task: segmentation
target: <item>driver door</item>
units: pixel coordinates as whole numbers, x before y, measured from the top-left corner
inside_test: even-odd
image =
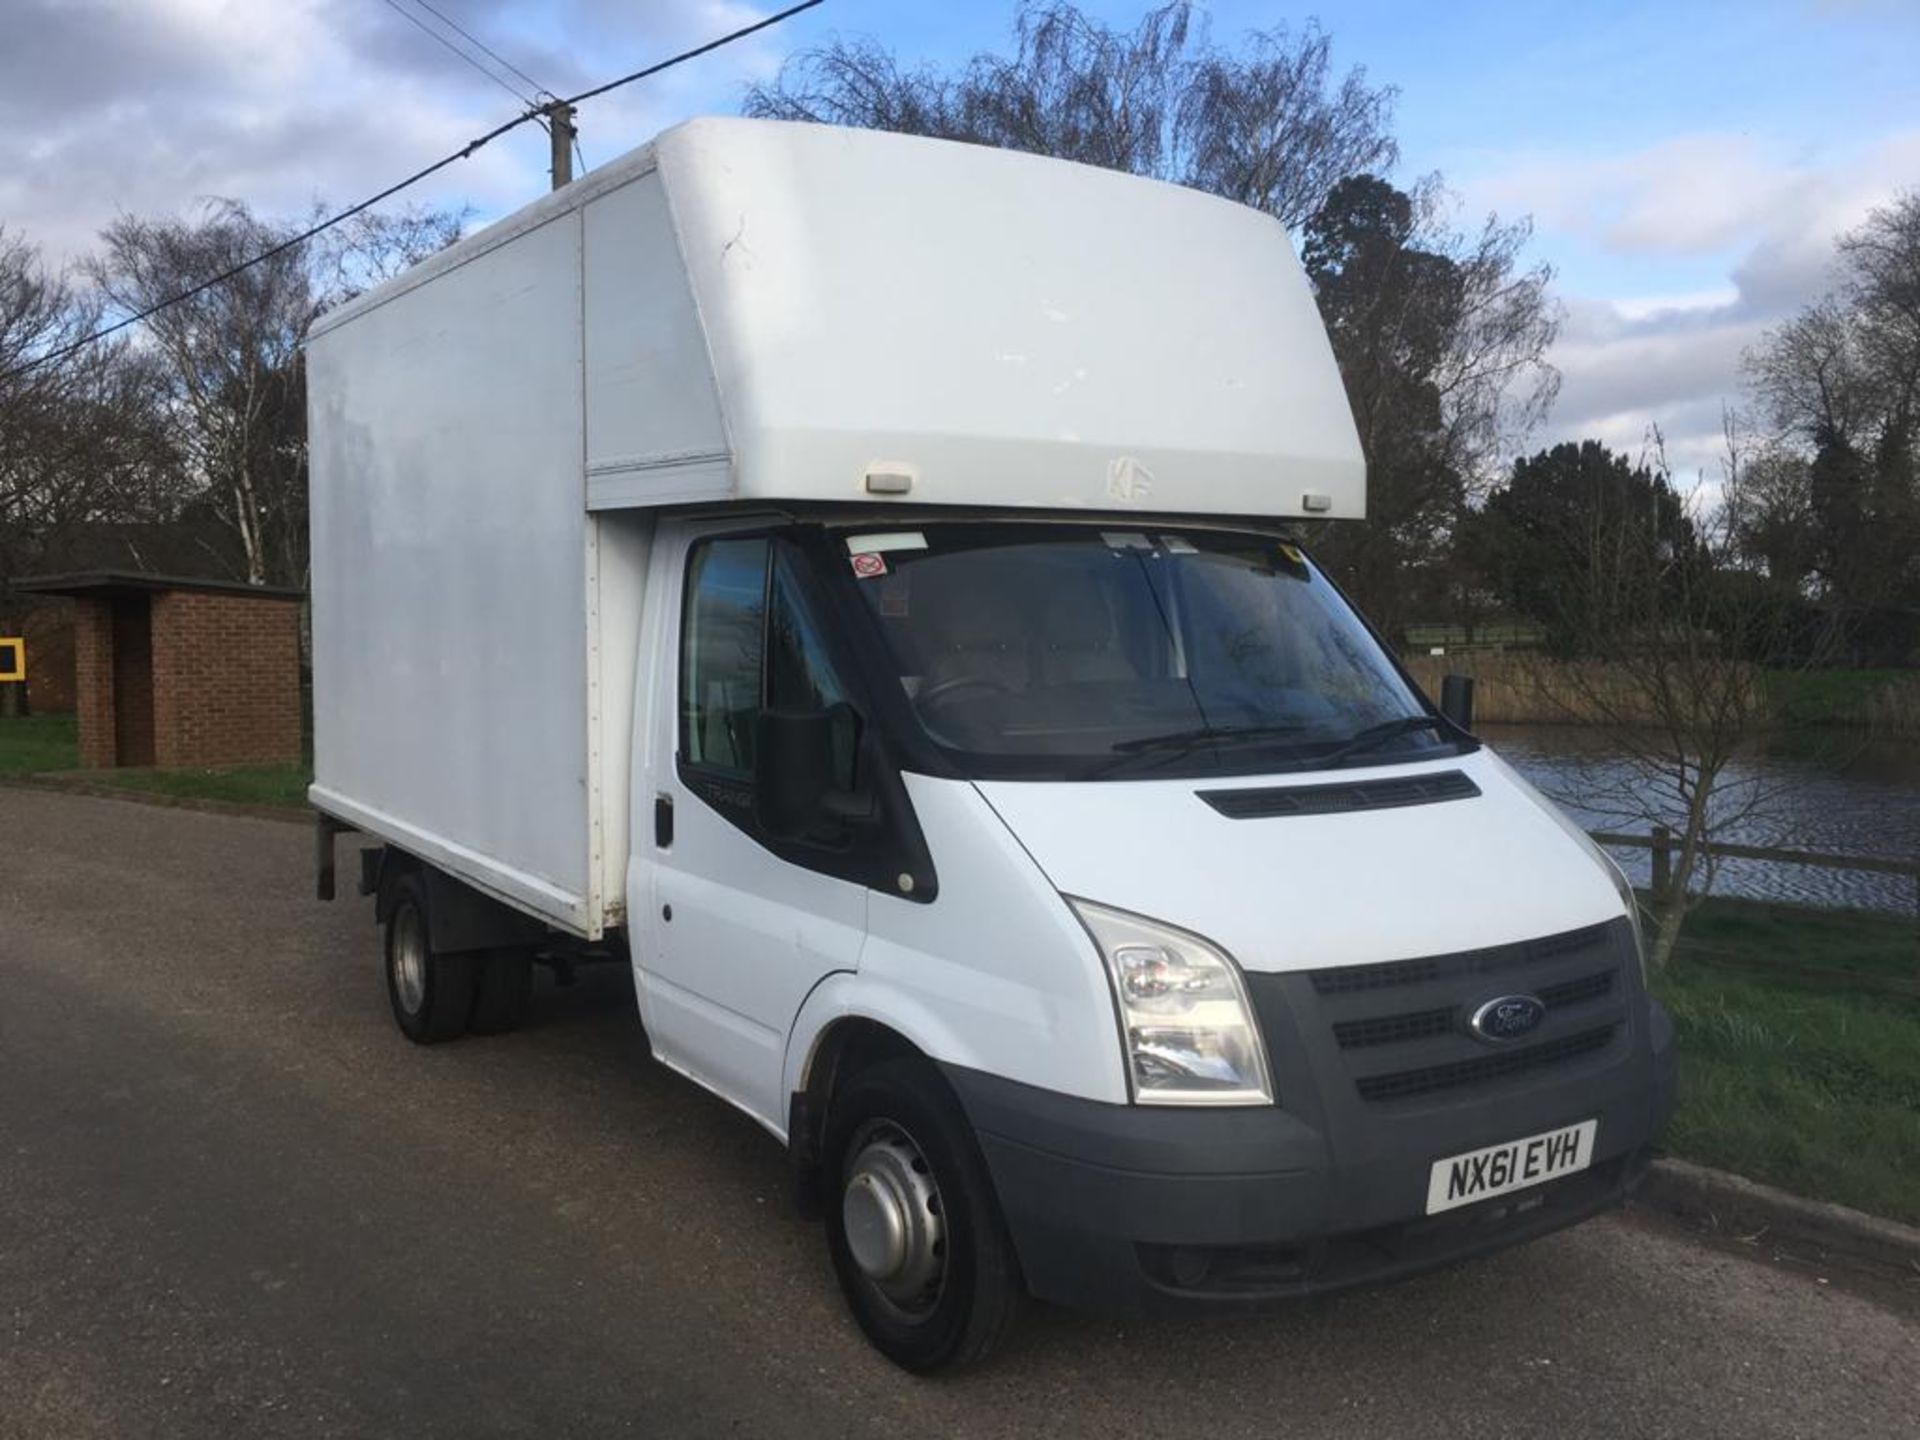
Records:
[[[636,968],[655,1055],[739,1105],[779,1134],[787,1124],[780,1077],[789,1028],[807,994],[827,974],[856,968],[867,925],[867,887],[777,853],[754,817],[755,729],[763,708],[824,708],[845,698],[796,553],[776,532],[682,526],[662,601],[673,610],[673,664],[660,666],[649,690],[651,745],[640,783],[652,827],[636,826],[636,856],[629,882],[631,914],[648,916],[644,941],[635,925]]]

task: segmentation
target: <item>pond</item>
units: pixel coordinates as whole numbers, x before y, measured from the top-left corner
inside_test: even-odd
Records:
[[[1920,857],[1920,744],[1865,741],[1855,734],[1835,732],[1823,738],[1763,748],[1741,758],[1728,772],[1730,803],[1765,795],[1753,811],[1728,821],[1720,837],[1726,841],[1810,851],[1901,859]],[[1485,725],[1478,732],[1500,754],[1590,830],[1647,833],[1647,818],[1628,819],[1615,797],[1628,790],[1645,793],[1644,777],[1626,755],[1593,730],[1581,727]],[[1912,877],[1727,859],[1715,882],[1716,894],[1912,915],[1917,901]],[[1649,882],[1651,855],[1642,850],[1615,850],[1614,854],[1637,884]]]

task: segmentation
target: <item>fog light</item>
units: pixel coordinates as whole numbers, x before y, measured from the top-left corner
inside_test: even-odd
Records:
[[[1172,1250],[1168,1258],[1169,1273],[1177,1285],[1186,1288],[1196,1288],[1206,1279],[1211,1267],[1211,1257],[1205,1250],[1183,1245]]]

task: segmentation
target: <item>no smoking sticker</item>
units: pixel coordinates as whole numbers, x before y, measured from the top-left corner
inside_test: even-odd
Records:
[[[869,552],[856,553],[850,557],[853,572],[857,578],[868,579],[883,576],[888,573],[888,567],[883,554]]]

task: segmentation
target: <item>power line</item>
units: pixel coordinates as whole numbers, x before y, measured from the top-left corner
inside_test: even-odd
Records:
[[[62,358],[201,294],[367,210],[459,160],[464,159],[494,139],[535,118],[537,112],[527,112],[499,126],[459,150],[414,173],[407,178],[232,267],[139,312],[96,330],[79,340],[16,367],[5,378],[11,378]]]
[[[515,93],[529,105],[538,105],[538,97],[555,98],[553,90],[542,85],[530,75],[428,0],[412,0],[422,9],[435,17],[533,90],[533,96]],[[577,134],[572,137],[572,148],[582,175],[588,168]],[[482,69],[482,73],[499,83],[503,83],[494,73]],[[476,63],[463,52],[455,51],[471,64]],[[396,0],[384,0],[390,5],[396,5]]]
[[[406,9],[396,0],[383,0],[387,6],[469,66],[517,99],[528,105],[538,104],[536,98],[517,89],[412,12]],[[537,92],[541,87],[535,86]]]
[[[166,298],[137,313],[96,330],[78,340],[23,363],[0,377],[10,379],[61,359],[203,293],[369,209],[472,154],[499,137],[543,115],[544,107],[530,110],[498,126],[393,185],[242,262],[198,284]],[[820,4],[824,0],[804,0],[770,16],[650,66],[558,102],[570,106],[682,64],[778,24]]]
[[[823,0],[805,0],[755,23],[664,61],[564,99],[562,103],[573,105],[633,82],[653,75],[780,23],[802,12],[816,7]]]
[[[534,90],[536,96],[545,95],[550,97],[552,92],[539,84],[528,74],[489,46],[481,39],[427,0],[413,0],[423,9],[434,16]]]
[[[516,88],[439,32],[429,26],[410,10],[403,8],[398,0],[382,0],[385,4],[463,62],[531,108],[540,107],[539,96],[552,94],[448,17],[424,0],[415,1],[532,87],[532,94]],[[543,131],[550,129],[547,121],[538,120]],[[579,151],[577,140],[574,147],[577,155]],[[586,168],[582,156],[581,171]]]

